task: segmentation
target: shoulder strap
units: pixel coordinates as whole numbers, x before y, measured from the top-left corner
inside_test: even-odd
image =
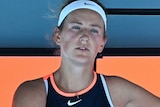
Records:
[[[101,73],[100,75],[102,82],[105,92],[106,95],[109,103],[111,107],[114,107],[111,97],[109,91],[106,81],[103,75]]]
[[[46,90],[46,95],[48,95],[48,80],[44,80],[44,82]]]
[[[46,90],[46,95],[48,95],[48,77],[49,79],[51,74],[48,75],[43,77],[44,82]]]

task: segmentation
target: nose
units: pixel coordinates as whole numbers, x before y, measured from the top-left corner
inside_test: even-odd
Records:
[[[82,32],[82,36],[80,38],[80,42],[84,44],[86,44],[89,40],[89,35],[87,31],[86,30]]]
[[[89,40],[89,37],[86,35],[84,35],[80,37],[80,42],[83,44],[87,44]]]

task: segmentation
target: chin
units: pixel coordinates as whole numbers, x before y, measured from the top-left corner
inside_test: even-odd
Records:
[[[83,63],[87,63],[91,62],[91,60],[90,56],[79,55],[77,56],[76,57],[77,62]]]

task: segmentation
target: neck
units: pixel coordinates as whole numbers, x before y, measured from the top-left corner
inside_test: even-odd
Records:
[[[55,82],[59,89],[64,92],[77,92],[82,90],[89,86],[93,80],[94,76],[94,74],[92,70],[88,71],[85,71],[81,69],[82,70],[76,69],[71,69],[73,70],[69,69],[59,68],[55,74],[54,73]]]
[[[94,77],[93,68],[93,63],[91,62],[85,62],[70,60],[63,58],[61,62],[61,66],[60,67],[54,75],[55,81],[59,89],[65,92],[77,92],[82,90],[89,86],[92,81]]]

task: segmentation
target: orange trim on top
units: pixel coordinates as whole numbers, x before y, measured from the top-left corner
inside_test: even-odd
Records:
[[[49,74],[45,76],[44,75],[43,80],[47,80],[52,74]]]
[[[94,74],[94,78],[92,82],[88,87],[81,91],[74,93],[76,92],[72,93],[67,93],[60,90],[57,86],[54,80],[54,79],[53,75],[50,75],[50,79],[53,87],[56,91],[58,93],[63,96],[69,97],[73,97],[79,95],[81,95],[87,92],[91,89],[92,89],[95,84],[97,80],[97,76],[95,71]]]

